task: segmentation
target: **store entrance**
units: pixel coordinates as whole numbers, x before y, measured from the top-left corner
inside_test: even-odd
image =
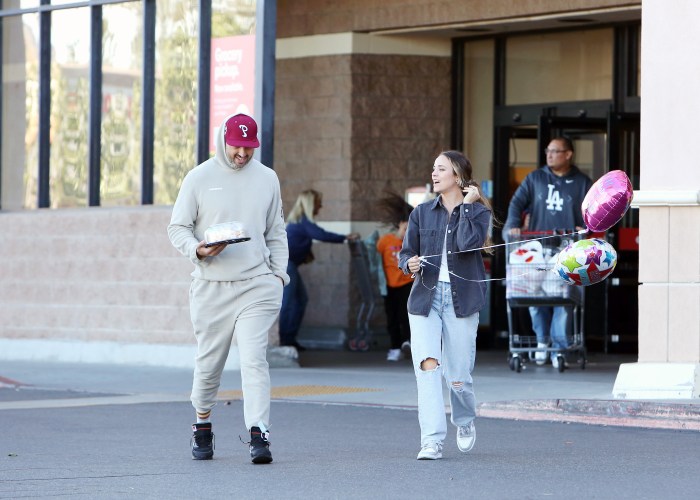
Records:
[[[573,141],[575,149],[574,163],[595,181],[610,170],[624,170],[637,190],[639,186],[639,114],[610,113],[606,118],[540,116],[537,123],[496,127],[494,141],[494,207],[499,218],[504,222],[510,198],[527,174],[546,163],[544,149],[553,137],[566,136]],[[636,212],[630,210],[622,220],[607,232],[606,238],[618,251],[618,262],[615,272],[602,283],[586,288],[584,317],[586,345],[590,351],[629,353],[637,353],[637,329],[638,221]],[[497,282],[491,288],[491,325],[494,335],[490,341],[500,347],[507,346],[508,326],[505,311],[505,281]],[[505,277],[505,254],[502,250],[492,256],[492,272],[494,277]],[[522,321],[528,323],[528,318],[523,316]]]

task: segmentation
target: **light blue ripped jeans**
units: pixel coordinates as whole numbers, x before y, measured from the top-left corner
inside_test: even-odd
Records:
[[[476,406],[471,373],[475,362],[478,312],[464,318],[457,318],[454,311],[450,283],[438,281],[429,316],[409,315],[411,334],[411,347],[413,362],[417,383],[419,424],[421,429],[421,446],[434,442],[442,443],[445,438],[447,430],[442,380],[443,374],[449,388],[449,401],[451,409],[451,422],[456,426],[468,425],[476,417]],[[422,362],[431,358],[437,361],[438,367],[433,370],[423,370],[421,366]]]

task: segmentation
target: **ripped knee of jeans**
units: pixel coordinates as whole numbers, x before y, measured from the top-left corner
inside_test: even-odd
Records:
[[[464,383],[460,381],[456,381],[451,383],[451,388],[456,392],[463,392],[464,388]]]
[[[427,372],[430,371],[434,371],[438,368],[439,364],[438,360],[429,357],[420,362],[420,367],[421,371]]]

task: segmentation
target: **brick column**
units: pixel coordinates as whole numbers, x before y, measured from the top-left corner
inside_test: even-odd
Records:
[[[315,40],[315,50],[323,49],[320,54],[304,49],[304,38],[280,43],[276,72],[275,169],[280,178],[286,214],[301,191],[312,188],[323,193],[323,207],[317,219],[318,224],[334,232],[359,232],[365,237],[378,226],[374,206],[386,188],[402,193],[406,188],[427,183],[436,154],[449,146],[451,65],[449,46],[438,55],[422,55],[377,53],[384,39],[348,33],[328,36],[325,42]],[[339,327],[353,330],[360,303],[348,249],[338,244],[314,243],[315,262],[300,269],[309,293],[309,303],[304,320],[305,327]],[[381,302],[374,319],[382,323]]]

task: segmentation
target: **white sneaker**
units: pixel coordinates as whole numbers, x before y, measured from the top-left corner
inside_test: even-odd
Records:
[[[411,353],[411,346],[410,341],[404,341],[401,346],[401,350],[404,354],[405,356],[409,356]]]
[[[387,361],[391,361],[394,362],[398,361],[402,358],[402,354],[400,349],[390,349],[387,354]]]
[[[545,349],[549,346],[545,343],[538,343],[537,345],[538,349],[543,349],[539,351],[535,351],[535,361],[538,366],[542,366],[546,363],[547,357],[547,353],[544,349]]]
[[[476,436],[476,432],[475,427],[473,421],[471,423],[465,426],[459,426],[457,432],[457,443],[458,447],[461,452],[466,453],[470,451],[473,447],[475,443]]]
[[[442,443],[429,443],[421,447],[420,451],[417,456],[417,460],[436,460],[442,458]]]

